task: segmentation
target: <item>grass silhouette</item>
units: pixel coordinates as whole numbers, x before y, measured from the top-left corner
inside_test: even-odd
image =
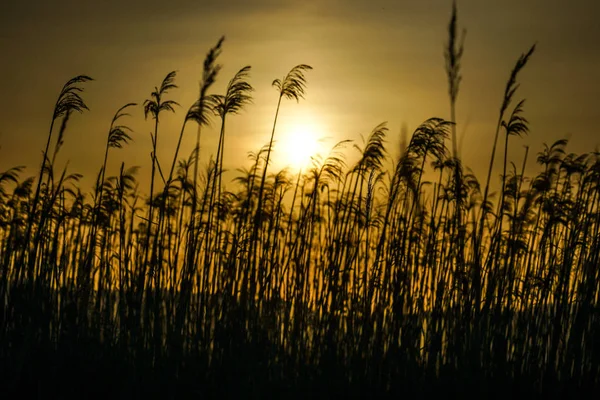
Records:
[[[1,378],[7,393],[54,397],[94,392],[93,396],[149,397],[234,396],[384,396],[439,395],[501,397],[517,395],[557,397],[598,389],[600,361],[599,273],[600,235],[600,153],[568,154],[566,139],[547,146],[538,154],[539,174],[524,177],[528,151],[520,168],[509,162],[508,140],[528,133],[523,99],[507,114],[518,87],[517,78],[536,47],[519,57],[503,93],[486,182],[482,187],[473,173],[462,165],[458,152],[455,119],[464,38],[457,35],[457,9],[453,7],[445,53],[452,121],[431,117],[418,127],[388,172],[387,125],[376,126],[358,150],[358,161],[348,165],[344,151],[350,142],[342,141],[296,176],[268,170],[282,98],[300,100],[306,92],[308,65],[301,64],[273,83],[279,94],[270,142],[250,157],[251,167],[239,169],[231,191],[222,188],[226,119],[251,102],[250,67],[244,67],[231,79],[223,96],[208,93],[222,68],[217,62],[224,38],[207,52],[198,98],[186,111],[171,167],[164,171],[156,158],[161,115],[176,111],[177,103],[167,97],[176,88],[176,72],[169,73],[143,104],[144,115],[154,120],[149,198],[138,193],[137,168],[122,165],[117,176],[105,176],[109,150],[128,145],[132,131],[122,122],[137,105],[129,102],[115,113],[108,135],[103,162],[90,200],[80,191],[78,174],[56,173],[54,165],[72,113],[86,111],[83,85],[92,80],[83,74],[66,83],[57,100],[38,176],[23,179],[23,166],[0,173],[0,332]],[[201,130],[213,116],[221,121],[218,151],[203,172],[200,167]],[[495,205],[490,199],[491,176],[500,134],[505,133],[501,188]],[[196,145],[187,160],[178,158],[184,129],[189,122],[198,124]],[[54,149],[50,152],[55,126],[60,123]]]

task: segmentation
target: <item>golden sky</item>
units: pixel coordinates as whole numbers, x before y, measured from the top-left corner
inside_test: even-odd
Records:
[[[159,160],[169,166],[184,114],[196,95],[204,56],[221,35],[227,36],[219,62],[224,65],[213,93],[221,93],[230,77],[246,64],[252,66],[250,83],[255,87],[254,100],[243,112],[230,118],[226,133],[225,168],[247,167],[246,156],[268,142],[278,94],[270,85],[273,79],[283,77],[295,64],[310,64],[306,101],[283,103],[276,138],[281,143],[306,129],[308,135],[331,138],[323,149],[341,139],[358,139],[381,122],[388,121],[392,153],[404,124],[410,132],[427,117],[450,118],[443,53],[451,0],[414,0],[228,1],[178,0],[84,1],[11,0],[0,3],[0,171],[15,165],[30,165],[27,176],[37,173],[56,96],[67,79],[83,73],[96,79],[86,85],[84,98],[92,111],[72,117],[58,163],[69,163],[69,170],[93,177],[101,166],[107,130],[115,110],[129,102],[142,103],[170,70],[177,70],[177,88],[169,97],[183,105],[176,114],[165,118],[159,134]],[[507,78],[518,56],[537,41],[538,49],[521,75],[517,99],[526,98],[525,113],[532,129],[528,137],[512,141],[512,160],[520,164],[524,145],[531,146],[530,164],[542,145],[570,135],[570,151],[592,151],[600,142],[598,127],[600,91],[600,2],[596,0],[505,0],[501,1],[459,0],[459,25],[467,29],[457,113],[458,131],[462,138],[462,159],[484,180],[498,111]],[[142,166],[141,176],[149,176],[152,122],[144,120],[141,106],[126,123],[134,129],[134,144],[112,153],[109,174],[115,174],[120,163]],[[218,120],[203,134],[203,161],[216,152]],[[187,157],[194,145],[195,126],[185,136],[181,155]],[[279,148],[277,166],[292,156]]]

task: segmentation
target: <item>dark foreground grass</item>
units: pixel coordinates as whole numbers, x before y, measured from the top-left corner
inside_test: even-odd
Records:
[[[227,137],[226,122],[251,101],[250,67],[244,67],[232,78],[224,95],[209,94],[218,73],[222,39],[207,54],[198,98],[185,114],[179,141],[187,124],[198,124],[197,145],[188,159],[179,160],[179,144],[170,166],[161,166],[156,157],[161,130],[160,117],[174,110],[175,73],[170,73],[143,104],[145,117],[154,123],[150,199],[140,196],[136,168],[123,165],[115,176],[106,176],[107,160],[132,138],[126,123],[138,106],[129,103],[117,111],[107,135],[104,161],[91,194],[85,196],[78,185],[80,175],[54,171],[55,162],[71,117],[88,109],[81,94],[90,77],[78,76],[66,84],[56,103],[39,175],[23,179],[23,167],[0,173],[0,376],[3,392],[13,395],[145,398],[176,398],[198,396],[288,397],[389,396],[566,397],[598,389],[600,361],[599,271],[600,243],[600,153],[568,154],[566,141],[559,141],[538,152],[539,174],[526,178],[527,156],[517,165],[509,161],[508,142],[528,132],[523,100],[514,104],[519,76],[536,47],[521,55],[510,75],[503,95],[485,186],[459,162],[453,122],[433,117],[418,127],[395,160],[386,154],[386,124],[377,125],[358,149],[358,160],[349,164],[343,151],[350,144],[343,141],[301,173],[273,172],[268,167],[280,109],[304,98],[310,66],[299,65],[273,84],[279,95],[270,143],[250,158],[250,167],[240,170],[229,191],[222,186],[223,156]],[[463,48],[454,8],[446,53],[451,113],[454,120]],[[202,129],[214,116],[220,124],[218,154],[203,167],[199,152]],[[498,143],[504,142],[503,171],[499,192],[493,198],[491,176]]]

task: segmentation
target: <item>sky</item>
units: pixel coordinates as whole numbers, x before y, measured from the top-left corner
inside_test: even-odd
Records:
[[[228,120],[225,147],[225,168],[232,170],[250,165],[246,155],[269,142],[278,94],[270,85],[297,64],[311,64],[305,100],[283,102],[276,132],[275,169],[283,167],[307,141],[325,137],[317,149],[324,154],[336,142],[347,138],[358,142],[381,122],[388,122],[390,153],[394,155],[403,126],[410,132],[429,117],[450,118],[443,53],[451,7],[451,0],[319,0],[293,1],[119,0],[87,1],[5,0],[0,5],[0,171],[16,165],[28,165],[26,176],[34,175],[39,167],[56,98],[65,81],[82,73],[95,79],[85,85],[83,96],[91,111],[72,117],[57,163],[93,179],[101,166],[108,127],[116,109],[129,102],[143,103],[168,72],[177,70],[176,89],[168,95],[182,106],[160,122],[158,158],[163,165],[170,165],[185,112],[197,96],[203,58],[222,34],[226,37],[219,62],[224,66],[211,92],[221,94],[230,78],[241,68],[250,64],[254,102]],[[508,0],[500,1],[458,0],[458,24],[467,30],[457,108],[457,124],[463,161],[483,182],[490,156],[496,121],[506,81],[519,55],[537,42],[536,51],[519,77],[520,86],[515,99],[526,98],[524,115],[530,122],[529,136],[511,141],[511,160],[520,165],[526,145],[533,155],[559,138],[570,137],[569,151],[580,153],[594,150],[600,143],[599,121],[600,79],[600,2],[593,0]],[[145,119],[140,105],[124,123],[132,127],[134,143],[110,154],[108,175],[115,174],[122,161],[127,166],[140,166],[141,183],[149,175],[152,121]],[[219,122],[215,119],[210,128],[203,131],[201,163],[216,153]],[[181,155],[187,157],[194,147],[196,127],[189,127],[184,137]]]

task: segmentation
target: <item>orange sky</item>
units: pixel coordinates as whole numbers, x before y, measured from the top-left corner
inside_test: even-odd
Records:
[[[443,52],[451,1],[360,1],[356,0],[288,1],[159,1],[151,0],[93,2],[32,0],[3,2],[0,6],[0,171],[15,165],[29,165],[27,176],[37,173],[54,103],[62,85],[74,75],[87,74],[96,80],[86,85],[84,97],[91,111],[72,118],[58,163],[69,162],[70,171],[93,177],[101,166],[107,130],[114,112],[128,101],[142,103],[170,70],[178,70],[177,89],[169,97],[183,105],[177,114],[165,118],[161,128],[159,157],[164,164],[170,164],[184,112],[197,95],[201,66],[205,54],[221,35],[227,36],[219,62],[224,66],[212,92],[221,93],[228,80],[243,66],[252,65],[251,83],[255,88],[253,104],[229,120],[224,166],[231,169],[246,166],[246,153],[267,144],[278,95],[269,84],[299,62],[309,64],[307,98],[299,104],[288,100],[283,104],[276,136],[281,142],[297,122],[309,123],[319,135],[333,138],[327,143],[367,135],[375,125],[388,120],[392,152],[403,123],[411,131],[422,121],[432,116],[450,118]],[[524,109],[532,130],[527,138],[513,140],[513,161],[521,163],[523,145],[531,146],[531,164],[543,144],[570,135],[572,152],[592,151],[600,142],[598,129],[600,89],[600,2],[593,0],[560,1],[556,0],[504,1],[459,0],[459,25],[468,29],[457,112],[458,131],[463,137],[462,155],[466,165],[475,169],[479,179],[484,181],[496,119],[506,80],[518,56],[537,41],[539,47],[518,80],[522,83],[516,98],[528,98]],[[109,174],[114,174],[121,161],[143,167],[140,176],[149,176],[152,121],[144,121],[141,106],[127,122],[133,129],[134,144],[112,153]],[[216,151],[218,121],[203,134],[203,160]],[[195,140],[195,127],[185,136],[181,155],[188,156]]]

